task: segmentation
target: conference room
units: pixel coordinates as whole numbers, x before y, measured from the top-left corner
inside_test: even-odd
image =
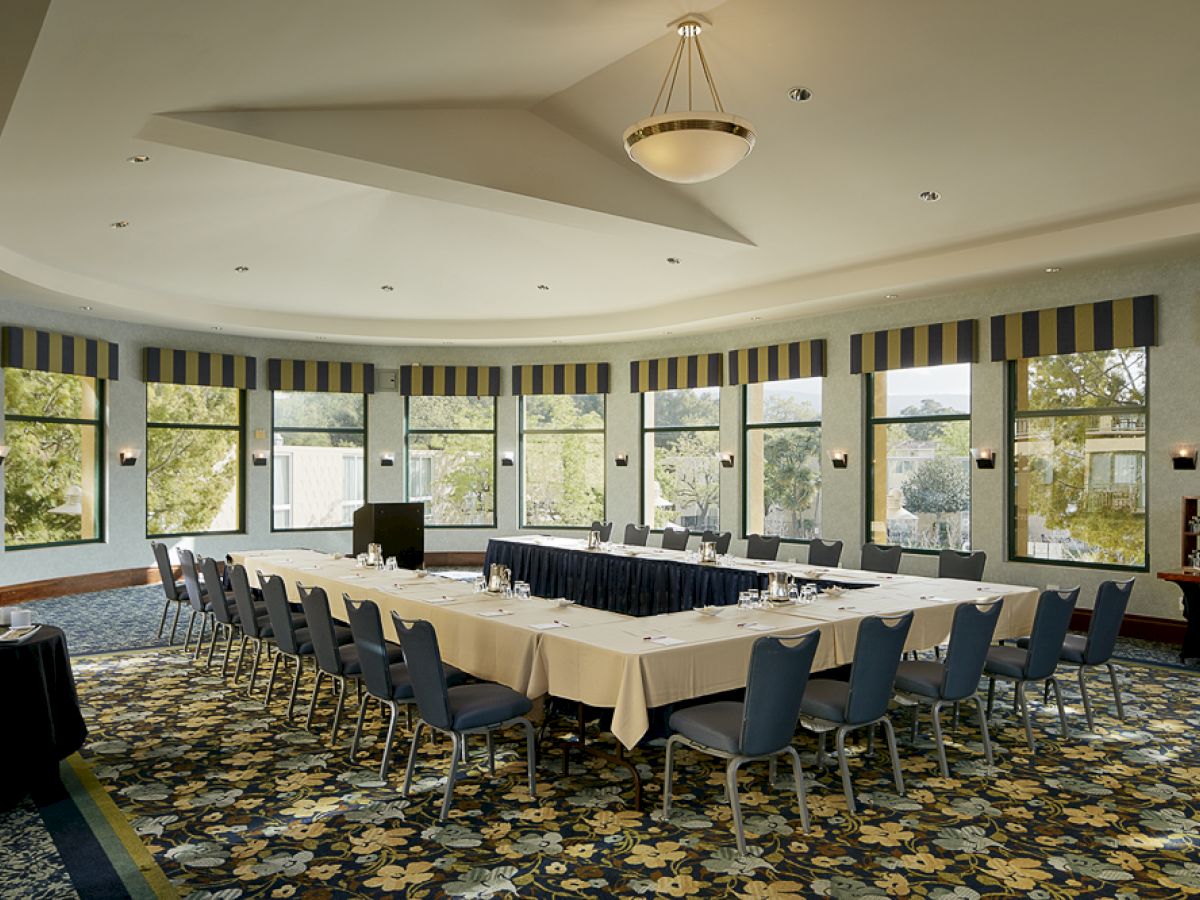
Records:
[[[985,5],[767,0],[340,4],[36,0],[0,11],[0,517],[0,675],[12,720],[0,754],[0,897],[120,897],[1176,897],[1200,891],[1200,430],[1200,219],[1194,173],[1197,7],[1185,1]]]

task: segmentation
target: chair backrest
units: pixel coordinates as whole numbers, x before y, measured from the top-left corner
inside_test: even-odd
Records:
[[[959,551],[951,549],[942,549],[939,554],[938,577],[974,581],[978,581],[982,579],[986,563],[986,552],[982,550],[970,551]]]
[[[851,666],[845,720],[850,724],[871,722],[884,715],[893,692],[895,676],[913,618],[912,611],[898,616],[869,616],[861,620],[857,633],[854,657]]]
[[[152,540],[151,545],[156,562],[165,596],[168,600],[175,601],[182,599],[178,595],[174,573],[171,563],[168,549],[165,544]]]
[[[1023,676],[1027,680],[1039,681],[1050,677],[1056,669],[1060,658],[1064,640],[1068,631],[1071,617],[1079,595],[1079,587],[1066,590],[1046,590],[1041,593],[1030,633]]]
[[[435,629],[430,622],[423,620],[406,620],[393,610],[392,618],[405,659],[420,717],[434,728],[449,729],[452,723],[446,679]]]
[[[600,541],[605,542],[610,541],[613,527],[612,521],[604,522],[597,520],[592,522],[590,530],[600,532]]]
[[[393,689],[390,666],[379,608],[374,602],[367,600],[356,602],[351,600],[347,593],[343,595],[355,647],[357,648],[363,676],[368,692],[374,696],[390,700]]]
[[[262,637],[247,574],[245,567],[238,563],[227,568],[235,605],[239,615],[241,629],[246,636],[254,638]]]
[[[178,553],[182,574],[188,601],[196,612],[202,612],[204,603],[197,572],[194,554],[186,548],[179,548]]]
[[[808,564],[830,567],[838,567],[844,543],[840,540],[827,541],[815,538],[809,542]]]
[[[862,548],[860,564],[860,569],[887,574],[893,574],[897,573],[901,562],[902,550],[900,546],[887,546],[874,543],[865,543]]]
[[[959,700],[971,697],[977,691],[986,658],[1003,605],[1003,597],[998,597],[973,603],[962,604],[955,610],[945,662],[945,669],[941,690],[941,699]]]
[[[288,602],[285,582],[280,575],[266,575],[259,570],[257,574],[271,625],[275,642],[280,650],[289,654],[296,655],[298,651],[298,644],[292,617],[292,612]]]
[[[794,735],[801,702],[807,683],[821,632],[814,630],[799,636],[764,636],[755,641],[749,665],[739,748],[743,755],[754,756],[776,752],[788,744]]]
[[[1124,582],[1106,581],[1099,586],[1093,610],[1085,647],[1083,663],[1091,665],[1097,665],[1107,662],[1112,654],[1119,631],[1131,594],[1135,579],[1131,578]]]
[[[207,595],[212,607],[214,618],[224,624],[232,624],[232,618],[226,593],[223,584],[223,578],[218,566],[216,557],[206,557],[201,565]]]
[[[341,675],[344,669],[334,630],[334,624],[327,594],[321,586],[307,587],[298,583],[297,586],[317,664],[322,670],[334,675]]]
[[[718,533],[711,530],[706,530],[702,533],[701,542],[711,542],[716,544],[716,552],[721,555],[728,553],[732,537],[732,533],[727,531]]]
[[[650,530],[650,525],[638,525],[630,523],[626,525],[623,544],[635,546],[646,546]]]
[[[664,549],[677,550],[686,550],[690,534],[688,530],[667,526],[663,532],[661,545]]]
[[[747,539],[747,558],[759,560],[773,560],[777,558],[780,541],[779,535],[772,535],[750,534]]]

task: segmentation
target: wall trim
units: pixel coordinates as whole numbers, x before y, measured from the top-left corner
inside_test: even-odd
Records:
[[[1120,635],[1124,637],[1146,640],[1182,646],[1187,629],[1187,620],[1179,620],[1126,613],[1120,629]],[[1092,609],[1077,608],[1073,613],[1070,625],[1071,631],[1086,632],[1091,622]]]

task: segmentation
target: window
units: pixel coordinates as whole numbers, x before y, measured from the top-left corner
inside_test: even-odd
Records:
[[[605,516],[605,398],[603,394],[539,395],[521,397],[523,510],[522,523],[524,527],[585,527]]]
[[[5,395],[5,441],[11,449],[4,467],[5,503],[5,544],[9,548],[101,541],[103,465],[104,450],[101,417],[103,406],[103,381],[95,378],[15,368],[4,369]]]
[[[1010,362],[1010,394],[1012,402],[1011,558],[1138,568],[1146,568],[1146,496],[1147,360],[1145,348],[1047,356]]]
[[[719,528],[720,467],[719,458],[719,389],[714,387],[658,391],[643,393],[643,450],[642,521],[656,529],[672,526],[695,531]]]
[[[413,396],[408,398],[406,435],[409,500],[425,503],[425,524],[434,527],[495,526],[495,398],[489,397],[436,396]]]
[[[744,395],[745,441],[743,457],[745,461],[745,533],[775,534],[790,540],[809,540],[819,535],[820,517],[821,378],[803,378],[746,385]]]
[[[273,396],[273,466],[272,489],[273,530],[294,530],[346,528],[352,524],[353,513],[363,501],[365,480],[366,395],[354,393],[274,391]],[[358,468],[358,476],[347,475],[351,467]]]
[[[147,535],[151,537],[172,535],[238,531],[242,529],[242,453],[243,443],[242,390],[234,388],[147,383],[147,433],[146,468]]]
[[[878,372],[870,377],[871,405],[868,424],[869,457],[871,461],[869,501],[870,540],[917,550],[966,549],[970,548],[970,364],[953,364]]]

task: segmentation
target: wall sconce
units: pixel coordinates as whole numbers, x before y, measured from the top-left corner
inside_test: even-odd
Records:
[[[10,449],[8,445],[0,445],[0,465],[4,465],[3,464],[9,453],[9,449]]]
[[[135,466],[137,462],[140,452],[137,448],[127,448],[120,451],[119,455],[120,465],[126,467]]]
[[[734,454],[730,452],[720,452],[718,456],[721,466],[725,468],[732,468],[734,465]]]
[[[615,454],[614,461],[616,466],[621,467],[626,467],[629,463],[629,454],[626,452],[619,452]]]
[[[1173,470],[1195,470],[1197,467],[1197,448],[1193,445],[1179,445],[1172,449],[1171,457]]]
[[[253,453],[252,462],[255,467],[265,467],[268,463],[269,456],[267,451],[260,450]]]
[[[502,456],[501,461],[502,466],[509,467],[513,466],[515,462],[514,452],[510,451],[505,451]]]
[[[844,450],[830,450],[829,455],[830,459],[834,468],[840,469],[844,469],[848,467],[848,452]]]
[[[996,451],[992,448],[970,448],[970,455],[978,469],[994,469],[996,461]]]
[[[395,454],[391,452],[384,452],[380,454],[380,466],[385,467],[393,467],[395,464]]]

